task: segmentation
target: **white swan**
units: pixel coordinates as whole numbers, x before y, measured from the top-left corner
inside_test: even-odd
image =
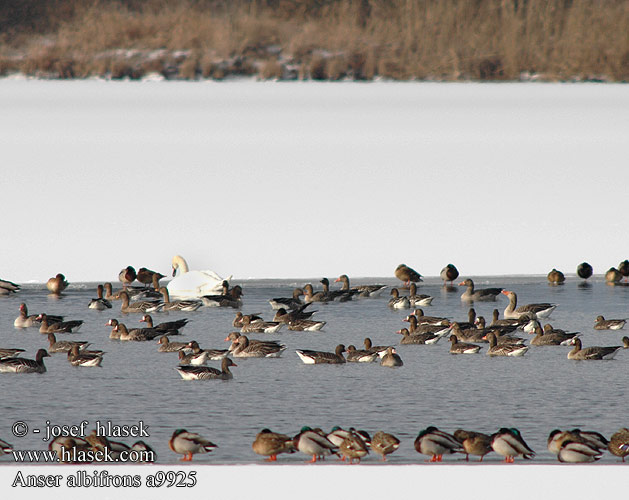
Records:
[[[222,291],[222,284],[224,280],[230,280],[232,276],[224,279],[214,272],[209,270],[201,271],[189,271],[187,263],[183,257],[177,255],[172,258],[173,279],[167,285],[168,292],[171,298],[198,298],[204,295],[219,293]],[[178,269],[179,273],[175,276]]]

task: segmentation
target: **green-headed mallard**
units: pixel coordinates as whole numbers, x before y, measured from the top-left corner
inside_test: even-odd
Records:
[[[505,457],[505,462],[509,463],[513,463],[516,456],[521,456],[525,459],[529,459],[535,456],[535,452],[528,446],[522,437],[518,429],[512,428],[501,428],[499,431],[491,435],[491,448],[497,453]]]
[[[190,432],[184,429],[177,429],[174,432],[169,441],[169,446],[172,451],[183,456],[182,461],[191,461],[194,454],[207,453],[215,449],[217,445],[202,437],[199,434]]]

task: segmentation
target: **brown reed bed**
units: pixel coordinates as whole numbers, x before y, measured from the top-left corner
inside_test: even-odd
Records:
[[[516,80],[533,77],[549,81],[576,80],[628,81],[629,77],[629,3],[625,0],[236,0],[190,0],[172,3],[166,0],[5,0],[5,7],[0,8],[0,75],[15,72],[50,78],[82,78],[94,75],[109,78],[140,78],[149,73],[159,73],[168,78],[191,79],[254,75],[262,79],[367,80],[379,77],[401,80],[416,79],[455,80]]]

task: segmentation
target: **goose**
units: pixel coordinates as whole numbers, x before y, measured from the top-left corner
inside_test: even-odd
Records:
[[[178,334],[180,330],[184,328],[187,324],[189,320],[185,318],[179,319],[174,321],[164,322],[154,325],[153,320],[150,314],[145,314],[139,321],[146,323],[148,328],[153,328],[159,331],[166,332],[170,335]]]
[[[308,303],[303,305],[298,308],[294,309],[289,312],[285,308],[281,307],[277,309],[275,314],[273,320],[278,322],[288,324],[292,321],[304,319],[310,319],[313,314],[318,311],[305,311],[306,308],[312,304]],[[254,318],[250,316],[250,320],[259,319],[263,319],[258,316]],[[240,313],[240,321],[242,321],[242,313]],[[235,319],[233,326],[237,326]]]
[[[292,438],[283,434],[273,432],[269,429],[265,428],[258,433],[252,445],[252,449],[256,454],[268,457],[266,461],[276,461],[279,454],[284,453],[294,453],[296,449]]]
[[[441,462],[443,454],[453,454],[458,452],[463,453],[464,451],[461,444],[451,435],[438,429],[437,427],[431,426],[420,432],[414,442],[414,446],[417,452],[421,454],[431,456],[430,462]]]
[[[242,307],[242,301],[243,291],[241,285],[237,285],[220,295],[202,295],[200,298],[204,306],[209,307],[227,307],[238,308]],[[224,283],[228,283],[225,280]]]
[[[231,325],[237,328],[241,328],[243,324],[243,318],[244,316],[242,312],[238,311]],[[257,314],[248,314],[250,322],[254,322],[258,320],[264,320],[261,316]],[[276,317],[274,321],[282,322]],[[277,311],[286,311],[281,308]]]
[[[499,344],[495,333],[491,332],[486,336],[490,346],[487,352],[487,356],[500,356],[519,357],[524,355],[529,349],[529,347],[521,344],[513,343],[508,343]]]
[[[389,347],[393,347],[391,346],[373,346],[370,338],[368,337],[367,336],[364,340],[364,346],[366,351],[372,352],[376,352],[379,356],[381,358],[383,357]]]
[[[352,300],[354,295],[358,295],[360,293],[358,291],[350,290],[330,290],[329,286],[329,282],[328,278],[324,277],[320,281],[323,287],[323,293],[326,300],[324,302],[337,300],[340,302],[346,302]]]
[[[399,309],[410,308],[410,302],[407,296],[400,296],[397,288],[392,288],[389,294],[393,297],[388,301],[388,306],[394,309]]]
[[[549,303],[537,303],[524,305],[516,308],[517,304],[517,296],[514,291],[502,290],[502,294],[506,295],[509,299],[509,304],[504,312],[504,318],[513,318],[518,319],[527,314],[532,314],[538,319],[542,319],[548,317],[553,312],[557,305]]]
[[[9,373],[42,373],[46,372],[46,368],[44,364],[43,358],[50,356],[45,349],[39,349],[36,354],[35,360],[17,357],[7,358],[0,360],[0,372]]]
[[[15,293],[20,290],[20,285],[17,284],[7,280],[0,279],[0,296],[7,295],[11,295],[9,294]]]
[[[619,330],[623,328],[626,323],[626,319],[614,319],[606,320],[602,315],[598,315],[595,321],[594,330]]]
[[[479,462],[483,461],[484,456],[492,451],[491,442],[491,437],[483,433],[472,431],[468,431],[461,429],[457,429],[453,435],[456,440],[460,442],[466,455],[466,461],[469,461],[469,455],[480,456]]]
[[[184,342],[171,342],[167,335],[164,335],[159,338],[157,343],[159,344],[158,352],[174,352],[181,351],[187,348],[188,343]]]
[[[205,364],[211,355],[208,351],[201,349],[196,341],[192,341],[185,346],[186,350],[191,350],[191,352],[187,353],[183,350],[179,350],[179,366],[200,366]]]
[[[41,322],[39,331],[44,334],[51,333],[73,333],[79,330],[83,323],[83,320],[75,320],[59,322],[49,323],[48,315],[46,313],[42,313],[36,318]]]
[[[400,340],[400,344],[405,345],[416,345],[433,344],[438,342],[441,337],[433,333],[411,334],[407,328],[403,328],[395,333],[402,334],[402,339]]]
[[[376,453],[382,456],[382,460],[386,462],[386,455],[390,454],[394,452],[398,449],[400,445],[400,441],[397,437],[392,434],[386,433],[382,431],[377,431],[373,436],[371,443],[371,449]]]
[[[451,335],[449,338],[451,342],[451,346],[449,352],[452,354],[471,354],[478,353],[481,348],[480,346],[474,344],[459,342],[456,335]]]
[[[574,347],[567,355],[568,359],[575,360],[595,360],[612,359],[622,346],[613,346],[605,347],[593,346],[583,349],[581,339],[577,337],[574,341]]]
[[[27,328],[37,326],[41,326],[41,319],[39,314],[31,315],[28,314],[28,309],[26,303],[21,303],[19,308],[20,314],[14,321],[14,327],[19,329],[20,328]],[[62,322],[64,318],[63,316],[46,314],[47,319],[49,324]]]
[[[154,301],[139,301],[131,303],[130,301],[129,294],[125,291],[119,292],[120,300],[122,301],[121,308],[121,313],[141,313],[157,311],[161,310],[163,307],[163,303]]]
[[[252,322],[248,316],[243,316],[242,326],[241,329],[241,333],[275,333],[279,331],[283,325],[278,322],[270,322],[257,320]]]
[[[91,300],[88,305],[88,308],[101,311],[112,308],[111,302],[103,297],[104,292],[104,288],[102,284],[97,285],[97,298]]]
[[[554,332],[546,333],[538,324],[535,329],[535,337],[531,339],[530,344],[539,346],[548,345],[570,345],[574,343],[574,339],[580,334],[577,332],[563,334],[559,332]]]
[[[195,311],[204,304],[198,300],[180,300],[171,302],[168,290],[166,287],[160,287],[159,291],[162,295],[163,299],[163,303],[161,309],[163,311],[184,311],[186,312]]]
[[[554,285],[561,284],[565,282],[565,278],[564,274],[560,271],[554,268],[548,273],[547,277],[548,283]]]
[[[477,329],[482,331],[483,330],[491,330],[495,332],[500,336],[510,334],[516,331],[517,329],[516,325],[506,326],[495,326],[487,327],[485,319],[483,316],[478,316],[474,323]]]
[[[262,344],[268,347],[278,349],[285,345],[278,341],[272,340],[266,340],[248,339],[248,343],[251,345],[256,344]],[[229,349],[230,352],[238,346],[237,340],[242,336],[239,332],[231,332],[224,340],[232,343]]]
[[[227,349],[201,349],[197,341],[190,341],[187,347],[191,352],[193,354],[197,355],[201,353],[207,353],[207,360],[221,360],[227,356],[231,352]]]
[[[176,429],[169,440],[169,448],[175,453],[183,455],[180,461],[191,461],[194,454],[208,453],[215,449],[217,445],[202,437],[199,434],[190,432],[184,429]]]
[[[303,287],[304,295],[304,303],[316,302],[320,302],[324,303],[329,301],[330,299],[324,292],[320,291],[315,293],[312,284],[308,283]]]
[[[459,286],[466,286],[467,288],[463,293],[460,298],[463,302],[486,301],[495,301],[498,296],[502,293],[503,289],[501,288],[487,288],[475,289],[473,280],[469,278],[459,283]]]
[[[111,282],[107,282],[103,285],[105,292],[104,298],[111,301],[114,300],[120,300],[120,295],[121,291],[117,291],[114,295]]]
[[[417,287],[415,283],[411,283],[409,287],[409,301],[412,307],[418,307],[427,306],[431,305],[434,297],[426,294],[417,294]]]
[[[535,452],[527,445],[518,429],[514,428],[502,428],[498,431],[490,436],[492,449],[497,453],[505,457],[505,462],[510,463],[514,462],[516,456],[521,456],[525,459],[530,459],[535,456]]]
[[[179,366],[176,368],[181,377],[185,380],[209,380],[213,379],[228,380],[234,378],[229,368],[231,366],[236,367],[237,365],[230,358],[226,357],[222,359],[221,366],[221,370],[212,367],[202,366]]]
[[[304,319],[299,319],[288,322],[287,329],[291,331],[320,331],[326,325],[326,321],[319,321]]]
[[[350,283],[349,278],[346,274],[341,274],[334,282],[342,282],[341,290],[346,292],[351,291],[356,291],[359,297],[366,297],[373,298],[378,297],[387,286],[388,285],[375,284],[361,285],[350,287]]]
[[[123,284],[123,288],[127,288],[132,282],[136,280],[137,274],[135,268],[132,266],[128,266],[119,272],[118,277],[119,281]]]
[[[295,288],[293,291],[293,296],[288,298],[284,297],[281,297],[270,299],[269,302],[272,308],[276,310],[282,307],[292,309],[297,309],[305,304],[299,298],[305,294],[302,288]]]
[[[249,343],[249,338],[243,335],[233,342],[236,344],[234,349],[230,349],[232,356],[237,357],[280,357],[283,351],[286,350],[286,345],[282,344],[277,344],[273,345],[260,343]]]
[[[64,275],[59,272],[57,275],[49,279],[48,280],[46,286],[50,293],[54,295],[59,295],[66,289],[69,284]]]
[[[230,280],[231,276],[225,279],[221,277],[213,271],[198,271],[196,270],[190,271],[186,261],[181,255],[175,255],[172,260],[172,274],[173,278],[167,285],[168,290],[171,297],[177,299],[182,299],[199,298],[205,295],[210,295],[221,291],[223,280]]]
[[[19,356],[22,352],[25,352],[25,350],[20,348],[0,348],[0,360]]]
[[[577,271],[576,271],[578,276],[583,279],[587,279],[591,277],[593,273],[593,269],[591,265],[587,262],[583,262],[577,266]]]
[[[404,264],[400,264],[396,268],[394,273],[396,278],[397,278],[403,282],[405,286],[409,286],[411,282],[422,282],[422,275],[417,272],[413,269],[409,267]]]
[[[404,364],[400,356],[396,352],[396,351],[393,347],[389,347],[386,352],[384,356],[382,357],[380,362],[381,366],[390,367],[400,367]]]
[[[86,341],[57,341],[55,334],[51,332],[48,335],[49,346],[47,350],[50,353],[55,353],[62,352],[66,353],[70,351],[73,346],[77,346],[79,350],[86,348],[90,344]]]
[[[616,456],[621,457],[623,463],[625,462],[625,458],[629,453],[629,429],[625,428],[621,428],[615,433],[611,435],[607,448],[612,454]]]
[[[321,433],[315,431],[308,426],[304,426],[298,434],[293,439],[294,446],[301,452],[312,457],[311,462],[316,462],[319,458],[323,459],[332,454],[338,454],[339,450],[339,447],[335,445],[325,436]]]
[[[365,350],[359,350],[353,345],[349,345],[347,348],[347,353],[346,360],[349,362],[374,362],[379,356],[377,352],[373,352]]]
[[[151,270],[144,267],[142,267],[137,271],[136,280],[146,285],[151,285],[155,288],[155,284],[159,284],[159,280],[165,277],[165,275]]]
[[[67,358],[71,365],[75,366],[96,367],[101,365],[102,361],[102,354],[95,354],[80,352],[78,345],[73,345],[68,352]]]
[[[343,352],[346,350],[344,345],[339,344],[336,348],[334,353],[328,352],[308,350],[299,349],[295,351],[304,364],[341,364],[346,362],[346,360],[343,356]]]
[[[446,326],[450,326],[450,322],[446,317],[426,316],[422,309],[415,309],[414,313],[404,318],[404,321],[412,324],[419,325]]]
[[[459,272],[457,268],[452,264],[447,264],[440,272],[440,278],[442,279],[444,287],[448,281],[451,285],[454,280],[458,278]]]
[[[164,333],[153,328],[141,328],[128,330],[128,329],[124,323],[117,322],[117,324],[114,324],[113,331],[118,334],[121,341],[150,341],[162,335]]]
[[[499,319],[499,313],[498,309],[493,309],[492,316],[492,323],[488,326],[492,327],[499,326],[515,326],[516,328],[524,326],[521,324],[528,319],[526,317],[522,317],[519,319]]]

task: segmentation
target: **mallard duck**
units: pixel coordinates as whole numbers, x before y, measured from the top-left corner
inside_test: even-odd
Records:
[[[159,344],[158,352],[173,352],[182,351],[184,348],[185,350],[190,343],[182,342],[171,342],[167,335],[164,335],[159,338],[157,343]]]
[[[620,263],[618,267],[618,272],[625,278],[629,277],[629,260],[625,260],[621,262]]]
[[[379,356],[377,352],[373,352],[366,350],[359,350],[353,345],[349,345],[347,348],[347,353],[346,360],[349,362],[374,362]]]
[[[86,341],[57,341],[56,337],[54,333],[48,333],[48,339],[49,343],[48,352],[51,353],[65,352],[66,353],[71,350],[73,346],[77,346],[79,350],[83,349],[90,344]]]
[[[151,270],[144,267],[141,267],[137,272],[136,276],[136,280],[146,285],[151,285],[155,286],[155,282],[159,283],[159,279],[160,280],[165,277],[165,275]]]
[[[356,460],[358,464],[362,458],[366,456],[369,452],[368,446],[360,435],[355,431],[350,429],[349,435],[342,441],[339,447],[339,451],[343,457],[347,459],[350,464]]]
[[[208,453],[217,448],[217,445],[202,437],[199,434],[190,432],[184,429],[177,429],[174,432],[169,441],[169,446],[172,451],[183,456],[182,461],[191,461],[194,454],[204,453]]]
[[[221,366],[221,371],[212,367],[202,366],[179,366],[176,368],[181,377],[185,380],[201,380],[218,379],[225,380],[232,379],[233,375],[229,369],[230,366],[238,366],[229,358],[226,357],[222,359]]]
[[[42,373],[46,372],[46,368],[44,364],[43,358],[50,356],[45,349],[38,349],[35,360],[15,357],[11,358],[7,358],[0,360],[0,372],[11,373]]]
[[[619,271],[619,270],[613,267],[606,271],[605,276],[606,283],[610,285],[613,285],[621,281],[621,280],[623,276]]]
[[[591,277],[593,273],[593,269],[591,265],[587,262],[583,262],[577,266],[577,268],[576,272],[579,277],[583,279],[587,279]]]
[[[129,285],[136,280],[137,274],[135,268],[132,266],[128,266],[122,269],[118,274],[118,278],[125,288]]]
[[[299,298],[304,295],[303,289],[299,288],[295,288],[293,292],[293,296],[288,298],[284,297],[274,298],[269,300],[271,307],[276,310],[281,308],[297,309],[305,304]]]
[[[400,296],[399,292],[397,288],[392,288],[390,292],[391,298],[388,302],[388,306],[394,309],[401,309],[410,308],[410,302],[407,296]]]
[[[394,273],[396,278],[397,278],[403,282],[405,286],[409,286],[411,282],[422,282],[422,275],[417,272],[413,269],[404,264],[399,264],[396,269]]]
[[[629,453],[629,429],[625,428],[621,428],[615,433],[611,436],[608,445],[607,449],[614,455],[622,458],[622,461],[625,462],[625,458]]]
[[[81,352],[79,350],[79,345],[74,345],[68,350],[67,358],[71,365],[76,366],[90,367],[94,367],[101,366],[102,361],[103,357],[103,353],[98,354]]]
[[[516,308],[517,304],[517,296],[514,291],[502,290],[502,294],[506,295],[509,299],[509,304],[504,311],[504,318],[513,318],[518,319],[525,315],[533,315],[538,319],[546,318],[553,312],[557,305],[549,303],[537,303],[524,305]]]
[[[323,459],[332,454],[338,454],[339,450],[339,447],[335,445],[323,434],[315,431],[308,426],[304,426],[298,434],[293,439],[294,446],[301,452],[312,457],[311,462],[316,462],[318,458]]]
[[[452,286],[452,282],[459,276],[459,272],[457,268],[452,264],[447,264],[440,272],[440,278],[442,279],[444,286],[449,282]]]
[[[505,462],[509,463],[513,463],[516,456],[521,456],[525,459],[530,459],[534,457],[535,453],[526,443],[522,437],[518,429],[514,428],[502,428],[498,431],[490,436],[492,449],[497,453],[505,457]]]
[[[598,432],[590,431],[582,431],[578,428],[573,430],[563,431],[557,429],[553,430],[549,435],[547,442],[548,450],[555,455],[559,455],[563,445],[566,442],[579,443],[585,445],[599,453],[608,447],[609,441]],[[571,461],[566,450],[564,460],[560,459],[560,461]],[[572,451],[577,451],[573,445]],[[592,460],[584,460],[587,461],[594,461]]]
[[[459,452],[464,452],[461,444],[451,435],[438,429],[438,428],[431,426],[420,432],[414,442],[414,446],[417,452],[421,454],[431,456],[430,462],[441,462],[443,454],[453,454]]]
[[[382,456],[382,460],[386,462],[386,455],[390,454],[394,452],[399,448],[400,444],[400,440],[392,434],[386,433],[382,431],[377,431],[373,436],[371,443],[371,449]]]
[[[400,367],[404,364],[400,356],[398,355],[393,347],[388,347],[388,348],[385,354],[381,359],[380,366],[391,367]]]
[[[467,288],[463,293],[460,298],[463,302],[486,301],[495,301],[498,296],[502,293],[503,289],[501,288],[487,288],[475,289],[473,280],[469,278],[459,283],[459,286],[466,286]]]
[[[39,331],[44,334],[51,333],[73,333],[79,330],[83,323],[83,320],[76,320],[57,322],[50,322],[47,314],[43,313],[37,317],[37,320],[41,322],[40,325]]]
[[[54,295],[59,295],[67,288],[69,284],[64,275],[59,273],[54,277],[50,278],[47,282],[46,286],[50,293]]]
[[[344,345],[339,344],[336,348],[334,353],[328,352],[308,350],[296,350],[297,355],[298,355],[304,364],[341,364],[346,362],[346,360],[343,356],[343,352],[346,350]]]
[[[340,275],[334,282],[342,282],[341,291],[346,292],[353,291],[357,293],[359,297],[369,297],[373,298],[378,297],[385,288],[387,288],[387,285],[376,284],[366,285],[361,285],[350,287],[349,277],[345,274]]]
[[[605,347],[593,346],[583,349],[581,339],[577,337],[574,341],[574,347],[567,355],[568,359],[577,360],[595,360],[612,359],[622,346],[611,346]]]
[[[49,441],[48,450],[57,454],[58,458],[61,463],[69,463],[72,458],[76,458],[87,457],[92,448],[90,444],[84,439],[80,437],[63,436],[59,436]],[[71,463],[85,463],[79,460]]]
[[[91,300],[88,305],[88,308],[101,311],[112,308],[111,302],[103,297],[104,293],[104,288],[102,284],[97,285],[97,298]]]
[[[326,436],[328,440],[336,446],[340,446],[344,439],[350,435],[350,430],[346,430],[338,426],[334,426],[331,430]],[[340,459],[344,460],[344,456]],[[353,428],[350,429],[354,430]]]
[[[562,442],[561,446],[557,455],[557,457],[560,462],[571,463],[586,463],[593,462],[600,459],[602,456],[602,451],[599,449],[581,441],[573,441],[569,439]]]
[[[282,352],[286,349],[286,345],[276,343],[272,344],[262,343],[250,343],[247,336],[242,335],[234,341],[235,347],[229,350],[233,357],[272,357],[276,358],[281,356]]]
[[[606,320],[603,315],[598,315],[595,321],[594,330],[619,330],[623,328],[626,323],[626,319],[612,319]]]
[[[489,342],[489,348],[486,355],[493,356],[505,356],[516,357],[523,356],[529,349],[529,347],[518,343],[498,343],[498,338],[493,332],[489,332],[486,337]]]
[[[266,428],[258,433],[252,445],[252,449],[256,454],[268,457],[266,461],[276,461],[279,454],[284,453],[294,453],[296,449],[292,438],[286,435],[273,432]]]
[[[143,441],[139,440],[134,443],[129,450],[136,452],[135,455],[130,455],[129,458],[133,457],[135,463],[154,463],[157,459],[156,453],[153,448]]]
[[[12,453],[13,449],[13,446],[8,443],[7,442],[0,439],[0,456],[7,454]]]
[[[450,335],[451,346],[449,352],[452,354],[469,354],[478,353],[481,348],[480,346],[471,343],[459,342],[456,335]]]
[[[561,284],[565,282],[565,278],[564,274],[560,271],[554,268],[548,273],[547,278],[548,282],[552,285],[556,285]]]
[[[484,456],[492,451],[491,442],[491,437],[483,433],[472,431],[466,431],[462,429],[458,429],[453,433],[454,438],[462,444],[466,457],[466,461],[469,461],[469,455],[480,456],[479,462],[483,461]]]

